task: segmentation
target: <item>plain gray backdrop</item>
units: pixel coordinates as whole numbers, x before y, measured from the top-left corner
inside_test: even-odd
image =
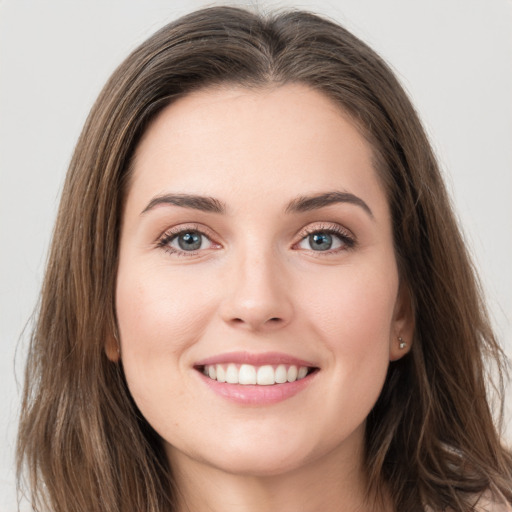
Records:
[[[36,304],[61,186],[76,139],[90,107],[106,79],[129,51],[168,21],[197,8],[221,2],[145,0],[46,0],[0,0],[0,423],[0,512],[16,511],[13,452],[27,335],[18,340]],[[496,329],[506,351],[512,354],[512,2],[508,0],[431,0],[424,2],[409,0],[320,0],[312,1],[222,2],[233,5],[258,5],[262,11],[289,6],[304,8],[334,18],[367,42],[390,63],[415,103],[436,151],[487,294]],[[510,427],[506,438],[512,439]]]

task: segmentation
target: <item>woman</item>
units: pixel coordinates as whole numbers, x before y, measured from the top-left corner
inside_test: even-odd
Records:
[[[110,79],[93,108],[78,143],[65,184],[28,364],[18,448],[19,462],[28,468],[35,507],[56,511],[127,510],[367,510],[386,511],[504,509],[512,500],[512,457],[501,445],[486,394],[486,361],[494,361],[501,372],[504,359],[489,325],[476,281],[429,144],[409,100],[386,65],[373,51],[340,26],[301,11],[261,17],[240,9],[218,7],[195,12],[163,28],[130,55]]]

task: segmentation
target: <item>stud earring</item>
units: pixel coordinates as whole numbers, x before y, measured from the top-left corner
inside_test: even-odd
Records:
[[[405,342],[401,336],[398,337],[399,347],[401,349],[405,349],[407,347],[407,343]]]

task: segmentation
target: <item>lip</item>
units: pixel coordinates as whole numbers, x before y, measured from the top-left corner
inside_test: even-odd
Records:
[[[287,354],[275,352],[258,353],[240,352],[230,352],[206,358],[194,363],[194,367],[201,367],[206,365],[221,364],[227,364],[231,363],[238,364],[249,364],[254,366],[271,365],[277,365],[282,364],[289,365],[304,366],[313,368],[317,368],[318,366],[311,362]]]
[[[214,356],[201,360],[194,364],[197,376],[210,390],[224,399],[239,405],[252,406],[264,406],[279,403],[292,397],[304,390],[313,382],[319,372],[317,366],[311,362],[282,353],[270,352],[259,354],[244,352],[232,352]],[[284,364],[309,367],[316,369],[302,379],[291,382],[266,386],[258,385],[248,385],[221,383],[206,376],[200,371],[204,365],[225,364],[229,363],[240,364],[250,364],[255,366]]]

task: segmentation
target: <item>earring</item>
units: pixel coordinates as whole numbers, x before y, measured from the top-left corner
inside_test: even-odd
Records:
[[[405,349],[407,347],[407,343],[405,342],[401,336],[398,337],[399,347],[401,349]]]

